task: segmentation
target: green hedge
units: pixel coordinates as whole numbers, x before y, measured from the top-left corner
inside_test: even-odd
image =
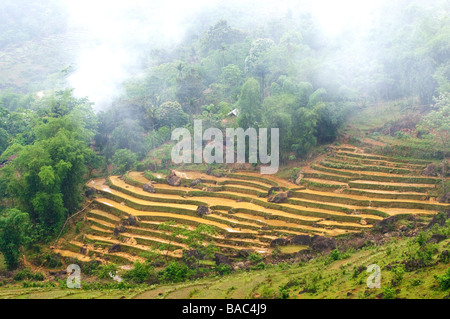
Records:
[[[305,172],[303,174],[305,178],[314,178],[318,179],[336,181],[346,183],[350,180],[352,180],[348,177],[340,176],[325,174],[318,173],[312,172]]]
[[[415,186],[399,186],[384,184],[371,184],[357,183],[350,181],[349,184],[350,188],[367,189],[385,190],[396,191],[402,191],[409,192],[407,191],[422,193],[426,193],[428,189],[427,187]]]
[[[352,170],[359,171],[368,171],[381,172],[395,174],[411,174],[412,172],[410,169],[394,168],[378,166],[372,166],[360,165],[362,166],[345,164],[344,163],[340,164],[333,162],[326,161],[322,161],[320,164],[323,166],[331,168],[340,169]]]
[[[259,189],[267,192],[270,188],[271,187],[269,187],[254,183],[245,181],[233,180],[225,180],[227,181],[222,181],[218,182],[218,185],[227,185],[231,184],[236,185],[246,186]]]
[[[425,165],[429,163],[430,162],[422,160],[416,159],[407,159],[390,157],[384,156],[374,155],[360,154],[356,153],[340,152],[342,154],[346,156],[359,158],[368,159],[372,159],[396,162],[403,163],[410,163],[422,165],[422,164]]]
[[[328,157],[327,160],[339,163],[351,163],[361,165],[365,164],[368,165],[377,165],[387,167],[404,168],[414,170],[419,170],[423,169],[425,165],[423,164],[400,163],[374,159],[374,160],[359,158],[349,157],[344,155],[338,154],[333,157]]]
[[[254,181],[258,181],[269,185],[278,187],[280,185],[274,181],[271,180],[266,178],[256,176],[242,175],[235,173],[231,173],[227,175],[227,177],[232,178],[247,180]]]
[[[370,192],[370,190],[366,191],[364,190],[348,188],[343,190],[343,193],[347,194],[363,196],[374,198],[396,199],[415,200],[424,200],[427,198],[427,194],[404,194],[400,193],[396,194],[380,193]]]
[[[314,181],[310,181],[303,179],[302,182],[302,184],[306,186],[306,188],[310,189],[315,190],[323,191],[324,189],[329,191],[329,190],[333,191],[339,189],[343,187],[342,185],[329,184],[316,182]]]

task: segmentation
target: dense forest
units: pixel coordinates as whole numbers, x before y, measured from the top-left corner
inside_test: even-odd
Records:
[[[78,71],[73,51],[65,54],[65,44],[74,49],[78,35],[66,23],[67,13],[59,1],[31,1],[3,0],[0,15],[0,187],[2,215],[0,219],[0,248],[11,269],[17,265],[18,247],[35,242],[48,242],[57,236],[67,217],[75,213],[82,205],[84,185],[89,178],[110,173],[122,174],[131,169],[141,170],[170,167],[171,132],[175,128],[184,127],[192,131],[194,119],[203,119],[203,127],[280,128],[280,159],[282,164],[306,158],[315,147],[335,141],[348,115],[374,104],[397,100],[421,107],[423,111],[442,112],[432,127],[436,131],[448,124],[450,81],[450,3],[446,1],[387,1],[380,8],[370,28],[363,32],[344,30],[335,36],[326,35],[312,13],[295,8],[286,10],[274,18],[249,20],[232,7],[225,7],[213,14],[206,9],[191,24],[182,40],[174,46],[143,45],[139,70],[120,82],[119,94],[107,105],[98,105],[88,97],[79,97],[69,80]],[[449,139],[445,139],[435,158],[442,159]],[[35,67],[22,70],[14,66],[17,58],[20,64],[32,63]],[[425,124],[424,136],[432,132]]]

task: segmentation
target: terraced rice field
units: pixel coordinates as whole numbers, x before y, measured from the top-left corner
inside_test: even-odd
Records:
[[[56,249],[62,256],[73,257],[83,260],[97,259],[128,263],[144,260],[140,254],[149,250],[170,258],[181,258],[183,250],[188,247],[179,237],[173,238],[170,231],[160,231],[158,225],[172,220],[172,231],[179,227],[186,227],[191,230],[202,224],[211,225],[217,233],[209,236],[208,241],[213,241],[223,254],[231,256],[244,248],[267,254],[271,253],[270,242],[278,237],[293,236],[302,234],[336,236],[369,228],[382,219],[397,214],[434,214],[450,205],[437,203],[429,194],[440,179],[422,176],[421,172],[428,163],[417,160],[405,160],[364,153],[361,149],[347,146],[336,149],[324,159],[302,168],[303,179],[300,186],[280,178],[245,171],[230,173],[222,177],[211,176],[201,172],[175,171],[182,180],[181,187],[169,186],[164,175],[147,172],[130,172],[121,177],[116,176],[88,181],[87,186],[95,188],[97,195],[94,205],[84,218],[90,227],[83,239],[65,242]],[[272,203],[267,200],[268,189],[275,186],[292,193],[285,203]],[[126,226],[118,234],[117,230],[129,216],[137,216],[138,225]],[[198,205],[210,207],[211,213],[203,216],[196,213]],[[143,185],[152,183],[156,193],[150,193],[143,190]],[[202,179],[200,184],[191,187],[191,182],[196,179]],[[120,251],[110,249],[114,244],[120,244]]]

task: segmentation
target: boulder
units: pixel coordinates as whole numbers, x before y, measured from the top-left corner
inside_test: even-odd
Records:
[[[287,245],[289,244],[289,240],[284,238],[275,238],[277,239],[272,240],[270,244],[270,247],[283,246]]]
[[[118,226],[116,226],[113,231],[113,235],[116,236],[117,236],[121,233],[125,232],[128,230],[122,225]]]
[[[425,169],[424,169],[422,174],[426,176],[433,177],[439,176],[438,175],[436,171],[436,167],[433,163],[429,163]]]
[[[304,178],[304,174],[299,173],[295,181],[295,184],[300,185],[303,178]]]
[[[95,194],[96,190],[95,188],[91,187],[89,187],[85,192],[85,196],[88,197],[93,196]]]
[[[240,249],[236,255],[237,258],[246,258],[254,251],[250,249],[242,249],[241,251]]]
[[[196,261],[203,258],[202,257],[199,252],[198,250],[193,249],[191,250],[183,251],[182,260],[190,267],[198,262]]]
[[[438,243],[448,238],[447,237],[446,235],[434,234],[433,234],[431,238],[426,242],[429,243]]]
[[[311,240],[311,248],[316,251],[321,252],[328,252],[333,250],[336,249],[336,240],[333,238],[326,237],[318,235],[315,235]]]
[[[155,191],[154,187],[151,182],[150,183],[144,184],[143,187],[143,191],[145,191],[151,193],[155,193]]]
[[[382,220],[374,225],[374,228],[378,230],[382,233],[386,233],[392,231],[396,229],[396,224],[398,220],[398,218],[395,214],[394,216],[392,216]]]
[[[198,178],[194,180],[193,180],[190,185],[192,187],[202,183],[202,179]]]
[[[438,201],[441,203],[450,203],[450,192],[447,192],[444,194],[440,197],[439,197]]]
[[[199,216],[203,216],[211,214],[211,210],[207,206],[199,205],[196,212]]]
[[[278,191],[282,190],[278,187],[271,187],[268,192],[267,197],[271,196],[274,191]]]
[[[216,265],[226,264],[231,266],[231,262],[229,258],[223,254],[215,253],[215,257],[214,257]]]
[[[87,255],[88,251],[87,247],[86,245],[82,245],[84,246],[80,248],[80,254]]]
[[[434,215],[432,219],[426,227],[426,229],[428,229],[432,227],[436,224],[437,224],[440,226],[444,226],[446,222],[446,220],[450,218],[450,210],[447,210],[446,212],[442,214],[440,213],[436,215]]]
[[[291,195],[290,191],[286,191],[288,192],[284,192],[269,196],[268,201],[268,202],[279,203],[285,203],[287,200]]]
[[[176,175],[175,171],[172,170],[170,174],[167,177],[167,181],[169,185],[174,186],[180,186],[181,184],[181,179],[180,177]]]
[[[138,226],[138,223],[139,221],[137,217],[133,215],[129,215],[128,218],[128,224],[131,226]]]
[[[121,245],[119,244],[115,244],[111,246],[108,250],[109,253],[114,252],[121,252]]]
[[[297,245],[303,245],[310,246],[312,242],[311,240],[311,236],[307,235],[297,235],[291,239],[291,243]]]

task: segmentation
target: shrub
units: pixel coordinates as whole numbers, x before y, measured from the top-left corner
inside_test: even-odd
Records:
[[[149,281],[154,274],[154,268],[148,264],[146,263],[135,262],[134,264],[134,268],[126,272],[123,276],[124,279],[137,283],[143,283]]]
[[[264,262],[261,262],[259,263],[255,266],[251,267],[252,270],[261,270],[265,269],[266,266]]]
[[[416,242],[421,246],[422,246],[429,240],[430,236],[427,232],[420,232],[418,236],[416,238]]]
[[[111,278],[110,273],[114,276],[117,273],[118,269],[117,265],[116,265],[112,263],[111,264],[105,265],[100,265],[97,270],[96,273],[97,277],[100,279],[107,279]]]
[[[25,269],[18,271],[15,275],[13,279],[15,280],[13,281],[22,281],[26,280],[41,281],[45,280],[45,276],[40,272],[32,273],[30,269],[29,268],[25,268]]]
[[[215,269],[219,274],[223,276],[223,275],[227,275],[231,273],[232,271],[232,267],[229,265],[224,264],[220,264],[215,267]]]
[[[405,272],[405,267],[404,265],[400,265],[396,267],[391,269],[391,271],[393,274],[393,279],[392,279],[394,284],[397,285],[401,283],[403,279],[403,276]]]
[[[336,261],[340,259],[340,253],[338,249],[334,249],[330,254],[329,257],[332,259],[330,260]]]
[[[385,287],[383,291],[383,298],[386,299],[394,299],[396,296],[396,292],[394,288],[390,285],[390,286]]]
[[[177,262],[171,262],[165,269],[158,274],[161,279],[165,282],[170,282],[175,283],[184,281],[190,276],[188,275],[193,275],[193,270],[195,273],[195,269],[190,271],[189,267],[185,264]]]
[[[448,268],[445,274],[441,275],[442,276],[436,275],[434,276],[438,281],[441,289],[444,290],[444,291],[449,289],[450,287],[450,268]]]
[[[289,292],[284,288],[286,287],[281,286],[279,287],[280,297],[278,298],[283,299],[288,299],[289,297]]]
[[[249,253],[248,260],[250,261],[255,264],[256,264],[262,261],[263,257],[260,254],[256,253],[251,253],[250,255]]]

